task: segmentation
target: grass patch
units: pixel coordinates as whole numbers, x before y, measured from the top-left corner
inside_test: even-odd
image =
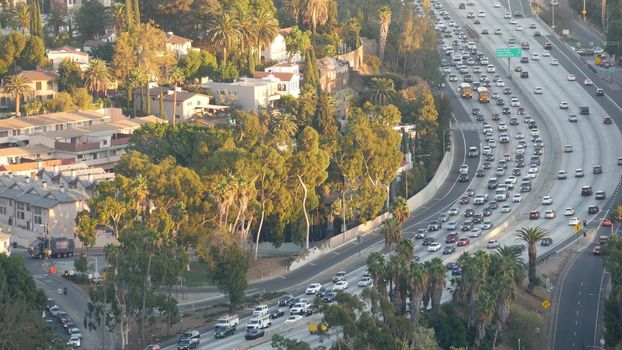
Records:
[[[505,349],[515,349],[518,344],[520,338],[521,349],[529,350],[546,349],[546,320],[537,313],[527,310],[521,306],[514,304],[511,309],[508,322],[502,334],[502,342]]]
[[[185,271],[182,275],[184,279],[184,286],[189,287],[198,287],[213,284],[213,281],[209,277],[205,264],[201,262],[191,262],[189,271]]]

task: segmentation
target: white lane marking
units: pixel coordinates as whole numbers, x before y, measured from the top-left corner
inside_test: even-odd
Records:
[[[605,277],[605,272],[603,268],[603,273],[601,279],[599,290],[596,312],[596,318],[594,324],[595,324],[594,328],[594,332],[593,345],[597,343],[596,337],[597,339],[597,334],[599,314],[601,296],[602,294],[604,281]]]

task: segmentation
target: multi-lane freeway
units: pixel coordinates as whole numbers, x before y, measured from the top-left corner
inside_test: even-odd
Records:
[[[455,220],[459,237],[467,238],[471,233],[470,244],[460,247],[452,255],[428,251],[420,239],[416,241],[416,253],[422,261],[439,256],[446,261],[455,261],[462,251],[485,249],[490,239],[504,245],[518,244],[513,231],[522,226],[539,226],[549,230],[553,244],[539,249],[539,255],[558,248],[576,234],[568,219],[586,220],[591,226],[599,226],[622,174],[622,167],[617,166],[618,146],[622,140],[620,133],[620,108],[607,90],[604,97],[595,97],[596,86],[584,86],[583,81],[589,77],[598,86],[599,79],[576,55],[551,35],[541,23],[532,18],[524,1],[501,2],[498,7],[492,2],[478,3],[459,10],[460,0],[450,0],[445,5],[446,14],[435,9],[440,18],[438,29],[452,34],[440,44],[443,51],[451,49],[455,53],[473,41],[473,45],[494,67],[494,72],[474,59],[477,55],[466,55],[475,60],[464,64],[463,74],[456,66],[445,66],[447,76],[455,75],[458,79],[449,83],[449,93],[455,94],[454,105],[455,114],[453,139],[456,155],[451,168],[456,169],[426,206],[414,212],[404,227],[406,236],[411,238],[418,230],[427,228],[431,220],[441,219],[440,230],[427,230],[426,235],[444,245],[449,223]],[[369,235],[358,244],[349,243],[320,259],[280,278],[252,284],[250,288],[269,291],[284,290],[300,295],[310,282],[326,283],[337,270],[347,270],[351,292],[360,291],[356,283],[364,272],[364,261],[369,252],[383,250],[382,236]],[[456,90],[467,74],[478,82],[483,73],[491,83],[491,92],[498,95],[487,104],[478,103],[476,93],[473,99],[460,99]],[[262,345],[244,340],[243,331],[239,330],[234,336],[214,341],[212,331],[202,335],[201,349],[226,349],[247,347],[270,348],[266,342]],[[265,340],[275,331],[288,337],[318,344],[320,338],[309,334],[306,328],[309,318],[285,326],[283,318],[273,321]],[[520,46],[523,41],[530,45],[522,54],[528,58],[528,64],[514,58],[509,71],[506,60],[498,60],[493,56],[497,48]],[[506,201],[497,200],[497,208],[490,207],[496,192],[488,188],[489,179],[494,177],[502,184],[513,176],[517,180]],[[491,229],[483,229],[481,224],[474,224],[482,231],[460,230],[472,217],[464,217],[470,208],[485,221],[491,221]],[[582,338],[582,344],[564,343],[554,345],[556,349],[578,349],[583,345],[598,345],[585,342],[584,338],[596,339],[595,319],[582,320],[594,331]],[[477,146],[481,153],[489,145],[491,155],[467,159],[466,150],[471,146]],[[597,200],[594,195],[581,196],[581,186],[591,186],[593,191],[604,191],[605,199]],[[457,182],[459,166],[468,164],[468,181]],[[489,202],[476,207],[472,200],[479,194],[489,194]],[[532,181],[530,192],[519,192],[519,184],[527,177]],[[600,264],[597,256],[585,255],[580,258],[584,264]],[[476,33],[463,42],[460,38],[467,25]],[[517,65],[529,73],[529,78],[521,78],[514,70]],[[526,113],[518,115],[519,106],[510,104],[510,97],[515,97]],[[594,293],[593,281],[586,281],[586,294]],[[579,106],[589,106],[590,115],[579,114]],[[474,108],[480,109],[480,121],[471,113]],[[603,124],[604,117],[613,117],[614,124]],[[599,207],[596,213],[588,214],[588,208],[595,205]],[[557,178],[560,170],[567,171],[566,179]],[[602,174],[592,173],[595,165],[601,166]],[[502,132],[507,134],[509,143],[501,143]],[[524,154],[524,166],[516,159],[519,153]],[[555,212],[554,217],[544,218],[547,210]],[[575,177],[576,169],[582,169],[583,176]],[[568,103],[568,109],[560,109],[560,102]],[[576,114],[577,122],[570,122],[570,114]],[[546,42],[551,42],[551,50],[543,49]],[[536,146],[540,142],[543,146],[537,156]],[[570,207],[574,213],[567,216],[563,214]],[[464,196],[468,203],[460,204],[459,199]],[[453,208],[457,215],[445,216]],[[490,130],[487,136],[483,133],[486,124]],[[514,11],[521,11],[524,16],[514,16]],[[475,18],[466,18],[469,12],[474,12]],[[538,210],[540,217],[529,214]],[[540,60],[534,60],[534,53],[538,53]],[[569,80],[569,74],[574,74],[575,80]],[[502,113],[504,107],[508,107],[509,113]],[[595,309],[591,317],[599,317]],[[543,201],[543,196],[550,196],[550,200]],[[502,170],[504,157],[507,168]],[[538,87],[542,94],[534,94]],[[533,36],[537,30],[542,36]],[[247,320],[241,320],[241,329]],[[489,34],[481,34],[485,28]],[[498,101],[504,99],[503,107]]]

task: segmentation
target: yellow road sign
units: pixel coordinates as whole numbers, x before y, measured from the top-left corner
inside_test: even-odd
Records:
[[[551,305],[550,301],[547,299],[545,299],[542,303],[543,308],[548,309]]]
[[[582,9],[582,14],[585,15],[586,15],[587,11],[584,9],[583,11]]]
[[[596,65],[600,65],[602,61],[601,57],[598,57],[598,56],[594,58],[594,62]]]
[[[581,230],[582,228],[580,224],[575,224],[574,227],[576,232],[582,231]]]

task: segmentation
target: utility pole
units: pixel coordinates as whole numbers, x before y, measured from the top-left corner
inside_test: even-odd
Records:
[[[601,0],[601,27],[604,32],[606,32],[607,28],[606,17],[607,10],[606,12],[607,1],[605,0]]]
[[[551,28],[554,29],[555,29],[555,1],[551,1],[552,17],[552,24]]]
[[[586,13],[587,15],[586,6],[586,2],[587,1],[583,0],[583,5],[582,12],[583,20],[586,21]]]

